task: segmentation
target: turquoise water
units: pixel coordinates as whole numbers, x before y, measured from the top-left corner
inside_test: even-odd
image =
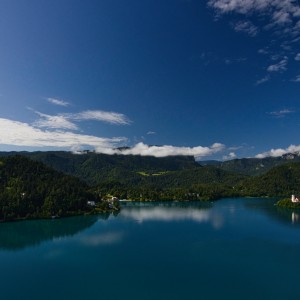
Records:
[[[19,299],[189,299],[298,299],[300,295],[300,212],[276,208],[273,204],[275,200],[257,199],[226,199],[208,204],[192,203],[188,204],[176,203],[135,204],[127,203],[118,215],[108,215],[22,222],[0,224],[0,296],[2,300]]]

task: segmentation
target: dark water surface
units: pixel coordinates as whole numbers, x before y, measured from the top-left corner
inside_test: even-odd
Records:
[[[212,203],[167,203],[125,204],[118,215],[109,215],[69,218],[57,220],[26,221],[0,224],[0,299],[6,300],[37,299],[187,299],[300,299],[300,212],[276,208],[273,200],[259,199],[225,199]]]

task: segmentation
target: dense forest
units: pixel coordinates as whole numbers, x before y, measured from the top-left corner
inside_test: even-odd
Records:
[[[78,214],[85,212],[90,211],[86,201],[97,201],[97,196],[90,191],[90,187],[86,183],[75,177],[61,173],[50,168],[39,162],[36,162],[21,156],[9,156],[4,158],[0,158],[0,220],[7,220],[27,218],[43,218],[53,216],[64,216]]]
[[[250,177],[243,181],[241,181],[237,188],[238,188],[241,196],[251,196],[284,197],[288,197],[292,194],[300,194],[300,162],[295,162],[286,164],[273,168],[266,173],[259,176]]]
[[[252,176],[261,175],[265,173],[275,167],[279,166],[293,162],[300,162],[300,157],[299,153],[291,153],[276,157],[254,158],[248,158],[236,159],[225,161],[219,162],[221,161],[199,161],[198,163],[204,166],[207,165],[212,165],[219,168],[223,170],[245,175]]]
[[[244,176],[225,171],[214,167],[203,167],[198,169],[178,171],[169,173],[159,176],[151,176],[126,184],[120,181],[116,181],[104,182],[99,185],[99,190],[119,195],[120,197],[144,200],[149,199],[157,199],[162,200],[166,199],[181,200],[211,200],[223,197],[290,197],[291,194],[300,194],[300,163],[290,163],[273,168],[266,173],[258,176]]]
[[[300,194],[300,164],[298,155],[291,155],[279,158],[253,159],[234,160],[226,163],[227,167],[211,162],[205,165],[197,163],[193,157],[171,157],[161,158],[126,155],[107,155],[90,152],[79,154],[73,154],[69,152],[23,152],[17,156],[13,153],[0,153],[0,220],[6,220],[20,218],[29,218],[70,215],[85,212],[91,209],[87,205],[87,201],[97,201],[113,196],[123,199],[138,200],[211,200],[227,197],[253,196],[262,197],[289,197],[292,193]],[[266,171],[259,175],[250,175],[257,166],[257,162],[261,166],[267,166]],[[274,167],[270,167],[273,163]]]

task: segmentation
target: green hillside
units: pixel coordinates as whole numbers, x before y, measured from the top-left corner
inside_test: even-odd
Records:
[[[236,196],[233,187],[246,177],[244,176],[235,174],[212,167],[200,167],[175,171],[171,171],[158,175],[151,175],[142,173],[130,172],[123,171],[124,176],[114,177],[108,178],[97,185],[100,193],[110,193],[116,195],[121,198],[137,199],[144,200],[200,200],[216,199],[225,196]],[[123,173],[120,171],[119,175]]]
[[[118,155],[113,155],[97,154],[92,152],[81,154],[75,154],[68,152],[55,152],[22,152],[22,154],[27,156],[34,160],[40,161],[57,170],[77,177],[94,187],[94,192],[103,196],[109,194],[117,196],[121,198],[127,198],[137,200],[170,200],[174,199],[179,200],[215,199],[224,196],[233,196],[233,186],[246,177],[209,166],[203,167],[196,163],[193,157],[178,156],[172,157],[157,158],[148,156]],[[7,152],[2,155],[8,155]]]
[[[286,197],[292,194],[300,194],[300,163],[296,162],[292,163],[286,164],[273,168],[266,173],[262,175],[249,178],[242,182],[238,185],[239,193],[246,196],[281,196]]]
[[[235,159],[222,162],[220,161],[198,161],[199,164],[203,166],[214,166],[219,168],[223,170],[245,175],[252,176],[260,175],[265,173],[273,168],[284,164],[288,164],[292,162],[300,162],[300,155],[295,153],[291,153],[278,157],[254,158],[249,158]]]
[[[35,162],[24,157],[18,156],[0,157],[0,220],[5,220],[23,218],[48,217],[52,215],[62,216],[75,214],[88,210],[87,203],[88,200],[95,200],[95,196],[88,190],[88,185],[77,178],[63,174],[52,169],[39,162]]]
[[[70,152],[56,151],[51,152],[22,152],[22,155],[26,156],[34,160],[42,162],[58,171],[75,176],[85,181],[89,184],[94,185],[110,179],[118,180],[128,176],[135,176],[132,174],[139,172],[145,172],[150,174],[164,172],[196,168],[200,166],[195,161],[193,157],[189,157],[183,156],[158,158],[149,156],[119,155],[113,155],[99,154],[91,152],[80,154],[74,154]],[[9,153],[2,153],[2,155],[6,155]]]
[[[81,154],[75,154],[68,152],[22,152],[22,154],[35,161],[42,162],[60,172],[53,175],[49,169],[42,169],[41,173],[52,174],[47,176],[44,181],[55,185],[47,190],[41,179],[36,180],[34,168],[14,167],[14,172],[18,171],[16,178],[11,174],[7,178],[2,194],[7,198],[7,193],[24,193],[28,195],[37,190],[41,193],[35,199],[44,199],[48,193],[58,201],[55,206],[59,203],[57,195],[63,195],[71,204],[76,198],[83,199],[82,204],[95,195],[103,197],[110,195],[133,200],[200,200],[217,199],[223,197],[246,196],[288,196],[292,193],[300,193],[300,163],[294,162],[298,160],[299,155],[277,158],[253,159],[243,159],[224,162],[222,166],[215,163],[203,166],[195,162],[194,157],[171,157],[161,158],[126,155],[111,155],[97,154],[92,152]],[[0,153],[0,164],[3,171],[8,165],[8,161],[12,160],[12,164],[18,165],[16,158],[12,158],[13,153]],[[33,214],[33,206],[38,208],[38,213],[45,213],[46,205],[35,200],[31,206],[32,211],[27,207],[28,213]],[[257,164],[264,164],[269,170],[260,175],[254,176],[244,175],[250,173],[257,173]],[[73,189],[69,189],[63,184],[59,184],[64,180],[70,181],[67,186],[76,186],[80,189],[72,197]],[[42,168],[46,168],[43,164],[25,159],[27,165],[36,164]],[[61,208],[63,213],[67,212],[69,208]],[[79,179],[61,174],[63,173],[75,176]],[[82,207],[76,206],[72,210],[83,209]],[[76,196],[83,192],[87,194],[83,196]],[[64,178],[60,181],[54,178]],[[12,173],[12,167],[8,171]],[[46,203],[50,201],[48,196]],[[47,211],[48,215],[51,209]],[[92,195],[88,190],[92,191]]]

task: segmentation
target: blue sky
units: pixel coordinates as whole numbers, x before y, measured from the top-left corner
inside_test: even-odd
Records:
[[[105,153],[116,153],[115,148],[123,145],[133,147],[125,153],[158,156],[181,154],[194,155],[200,159],[245,157],[277,155],[292,151],[300,151],[299,133],[300,125],[299,113],[300,71],[300,3],[292,0],[212,0],[208,1],[190,0],[90,0],[86,1],[56,0],[49,1],[35,0],[1,0],[0,8],[0,150],[45,150],[62,149],[76,151],[82,149],[92,149]]]

